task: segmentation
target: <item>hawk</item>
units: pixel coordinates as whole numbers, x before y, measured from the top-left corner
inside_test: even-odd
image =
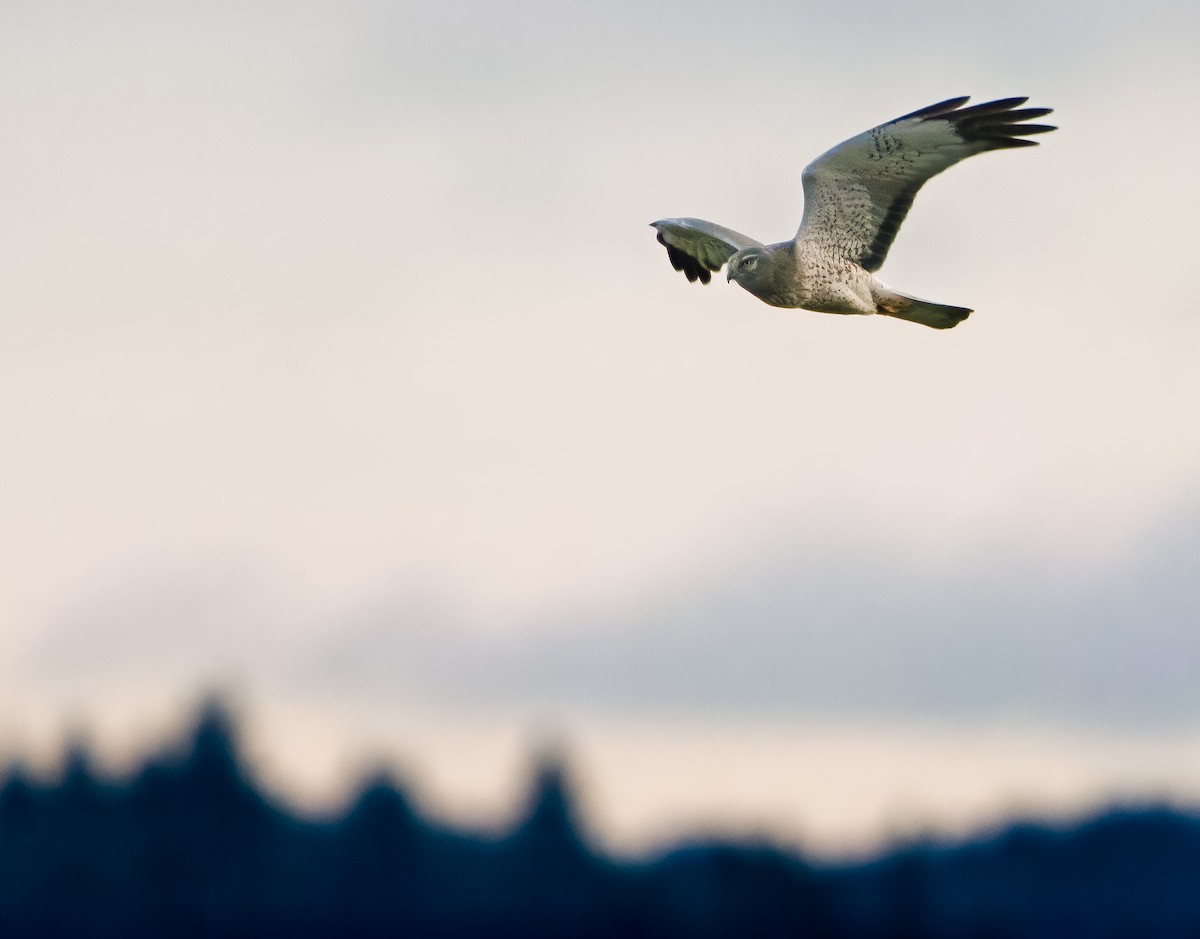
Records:
[[[963,159],[985,151],[1037,145],[1027,137],[1057,129],[1053,126],[1028,122],[1052,113],[1050,108],[1024,108],[1027,97],[1013,97],[968,107],[965,95],[926,107],[878,126],[844,142],[819,157],[803,171],[804,211],[800,226],[793,240],[769,245],[719,225],[695,218],[672,218],[652,222],[674,268],[693,282],[709,283],[712,273],[727,264],[727,277],[769,305],[838,314],[882,314],[940,329],[952,328],[973,312],[966,308],[933,303],[893,291],[871,276],[880,268],[918,192],[926,181]]]

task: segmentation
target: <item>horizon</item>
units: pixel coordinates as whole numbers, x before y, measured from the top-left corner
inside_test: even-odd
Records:
[[[570,746],[562,740],[546,738],[527,747],[504,811],[454,816],[438,810],[438,801],[408,768],[380,761],[363,763],[332,800],[306,801],[271,783],[252,757],[256,744],[245,737],[246,716],[224,696],[202,695],[188,711],[188,718],[165,735],[114,761],[83,736],[68,736],[55,760],[35,763],[7,753],[0,764],[0,790],[11,783],[43,790],[78,786],[81,778],[111,793],[136,788],[147,773],[189,767],[215,747],[228,758],[229,771],[268,808],[304,825],[328,825],[349,818],[367,794],[381,786],[398,793],[422,824],[486,841],[509,838],[527,823],[549,779],[563,794],[573,832],[593,855],[628,864],[656,859],[694,844],[717,843],[746,846],[767,846],[808,862],[829,867],[863,865],[916,848],[950,850],[990,841],[1007,832],[1032,826],[1051,831],[1072,831],[1112,815],[1167,812],[1184,819],[1200,820],[1200,799],[1188,805],[1164,796],[1116,796],[1066,810],[1030,804],[993,818],[977,818],[958,827],[898,827],[885,839],[837,854],[822,851],[820,842],[798,841],[775,829],[719,823],[679,829],[652,842],[626,843],[607,841],[588,808],[588,780],[580,774]]]

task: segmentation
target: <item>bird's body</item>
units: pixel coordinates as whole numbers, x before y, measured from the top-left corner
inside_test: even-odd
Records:
[[[708,283],[713,272],[728,264],[728,277],[769,305],[840,314],[882,314],[938,328],[950,328],[967,317],[972,310],[920,300],[888,289],[872,275],[882,263],[919,189],[928,179],[966,157],[989,150],[1034,145],[1026,136],[1056,129],[1050,126],[1024,123],[1051,112],[1046,108],[1019,108],[1028,99],[1015,97],[964,109],[967,98],[957,98],[911,113],[854,137],[822,155],[804,170],[805,211],[799,230],[791,241],[768,245],[713,223],[691,218],[664,219],[653,223],[674,267],[693,281]]]
[[[847,258],[822,250],[814,245],[790,241],[772,245],[742,249],[730,257],[728,277],[770,305],[785,308],[803,308],[819,312],[842,313],[873,313],[874,309],[872,287],[875,281],[866,270]]]

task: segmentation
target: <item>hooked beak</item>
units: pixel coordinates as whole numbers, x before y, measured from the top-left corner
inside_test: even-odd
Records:
[[[732,264],[727,266],[727,283],[734,281],[734,268]]]

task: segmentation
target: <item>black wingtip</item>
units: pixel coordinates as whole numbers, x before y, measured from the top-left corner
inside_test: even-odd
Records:
[[[667,250],[669,261],[674,269],[683,273],[689,282],[694,282],[698,281],[702,284],[708,284],[711,280],[711,273],[698,259],[694,258],[682,250],[668,243],[660,230],[656,238]]]
[[[1030,99],[1026,96],[1017,96],[983,103],[975,106],[957,109],[928,117],[927,120],[939,119],[949,122],[963,142],[980,144],[985,149],[993,149],[1035,145],[1036,141],[1023,139],[1030,136],[1049,132],[1058,129],[1051,125],[1026,123],[1052,113],[1053,108],[1041,107],[1026,108],[1021,107]]]

